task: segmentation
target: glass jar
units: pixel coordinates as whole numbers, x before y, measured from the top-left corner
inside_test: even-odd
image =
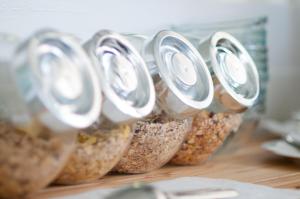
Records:
[[[113,170],[122,173],[142,173],[151,171],[163,166],[170,160],[180,147],[185,138],[186,134],[190,129],[191,123],[190,117],[200,110],[209,106],[213,98],[213,83],[208,69],[203,59],[189,41],[179,34],[171,31],[161,31],[152,38],[148,38],[140,35],[126,35],[130,40],[140,51],[152,75],[155,85],[157,97],[156,104],[156,108],[148,118],[136,122],[134,126],[134,136],[129,148],[115,168]]]
[[[224,141],[231,132],[238,129],[242,121],[242,113],[255,104],[259,95],[259,78],[257,68],[249,54],[239,41],[229,34],[224,32],[216,32],[210,36],[205,40],[201,40],[199,43],[195,41],[198,50],[210,67],[214,83],[215,93],[215,98],[207,111],[203,111],[194,117],[192,128],[180,150],[176,154],[171,161],[172,164],[187,165],[199,164],[207,160],[217,149],[221,147]]]
[[[246,115],[246,119],[259,119],[261,115],[265,114],[266,108],[267,84],[269,79],[268,62],[267,32],[266,27],[268,21],[268,17],[262,16],[264,17],[257,17],[246,19],[217,22],[208,24],[189,25],[179,26],[174,26],[171,28],[193,38],[197,37],[197,39],[205,39],[208,35],[213,33],[217,31],[225,31],[231,34],[239,40],[243,45],[253,59],[257,67],[260,79],[260,94],[256,104],[249,110],[248,110]]]
[[[80,128],[84,128],[92,124],[99,117],[101,94],[97,76],[89,59],[79,42],[69,35],[55,31],[44,30],[34,34],[23,43],[10,42],[6,39],[1,40],[1,48],[0,71],[0,88],[1,92],[0,99],[0,126],[0,147],[1,151],[0,158],[0,198],[7,198],[26,197],[49,184],[56,176],[63,167],[72,151],[74,146],[74,136],[73,132]]]
[[[103,93],[103,99],[102,114],[97,122],[90,127],[79,132],[77,138],[76,148],[67,164],[54,183],[61,184],[77,184],[92,181],[100,178],[110,171],[118,162],[127,148],[133,135],[131,127],[132,122],[147,115],[152,111],[155,101],[155,94],[153,82],[150,74],[142,58],[132,45],[121,35],[108,30],[102,30],[93,36],[84,46],[94,64],[98,74]]]

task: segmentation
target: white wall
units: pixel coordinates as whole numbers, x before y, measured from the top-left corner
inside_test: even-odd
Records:
[[[270,17],[268,41],[270,48],[270,70],[272,75],[270,82],[270,89],[268,101],[268,114],[280,118],[287,117],[290,111],[300,107],[300,41],[297,36],[300,35],[300,5],[299,1],[277,0],[272,1],[246,0],[219,0],[211,1],[189,0],[143,0],[111,0],[107,1],[95,0],[51,0],[47,1],[39,0],[0,0],[0,32],[11,32],[21,36],[25,36],[42,27],[49,27],[58,29],[64,31],[74,33],[80,37],[86,39],[99,29],[105,28],[123,32],[143,32],[166,27],[171,24],[198,23],[215,21],[229,19],[236,19],[254,16],[267,15]]]

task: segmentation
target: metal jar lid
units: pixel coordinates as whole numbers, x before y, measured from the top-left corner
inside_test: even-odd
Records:
[[[97,70],[104,95],[103,112],[104,116],[114,123],[128,122],[137,118],[141,118],[149,114],[153,109],[155,102],[155,94],[153,82],[150,74],[146,66],[144,61],[135,48],[121,35],[108,30],[102,30],[95,34],[91,40],[90,40],[84,45],[87,52],[91,58]]]
[[[206,108],[211,104],[213,97],[213,84],[211,76],[206,64],[197,50],[186,38],[176,32],[163,30],[159,32],[155,36],[147,45],[144,55],[146,57],[150,57],[149,55],[153,54],[152,61],[150,58],[147,62],[149,67],[155,63],[159,76],[170,91],[168,96],[160,96],[166,99],[158,99],[165,102],[164,105],[168,112],[178,114],[183,114]]]
[[[213,77],[214,75],[219,83],[226,94],[224,100],[223,106],[229,106],[222,109],[236,109],[236,111],[240,111],[255,104],[259,94],[259,78],[257,68],[254,62],[251,57],[247,51],[239,41],[231,35],[227,33],[223,32],[217,32],[205,40],[200,42],[199,48],[198,48],[200,52],[204,57],[208,64],[212,69]]]
[[[100,113],[101,103],[101,94],[97,76],[89,59],[79,42],[69,35],[54,31],[41,31],[31,37],[17,48],[12,65],[12,74],[21,98],[30,116],[33,117],[51,129],[57,131],[64,131],[73,128],[85,128],[92,124],[98,117]]]

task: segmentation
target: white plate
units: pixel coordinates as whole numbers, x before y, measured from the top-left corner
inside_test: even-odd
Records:
[[[276,154],[279,155],[287,157],[292,158],[300,159],[300,150],[297,148],[287,143],[283,140],[274,140],[276,141],[272,141],[266,142],[262,144],[262,148],[263,148]]]

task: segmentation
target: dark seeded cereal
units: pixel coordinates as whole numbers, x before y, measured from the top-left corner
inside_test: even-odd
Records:
[[[215,114],[205,111],[201,111],[198,115],[194,117],[191,131],[187,135],[186,139],[180,149],[176,154],[170,161],[171,164],[182,165],[195,165],[204,162],[222,145],[224,141],[231,132],[237,130],[241,123],[241,114],[219,113]]]

